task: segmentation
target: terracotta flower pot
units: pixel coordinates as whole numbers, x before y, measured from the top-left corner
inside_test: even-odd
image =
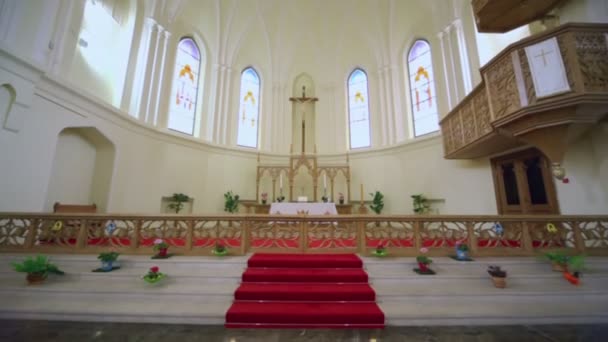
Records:
[[[420,272],[428,272],[429,268],[428,270],[427,264],[420,262],[418,262]]]
[[[506,286],[506,278],[504,277],[492,277],[492,279],[496,288],[505,288]]]
[[[43,283],[45,279],[46,279],[48,274],[46,273],[28,273],[26,278],[28,282],[29,285],[35,285]]]

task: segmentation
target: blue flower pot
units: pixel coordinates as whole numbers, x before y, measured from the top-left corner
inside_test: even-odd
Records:
[[[457,259],[463,260],[468,259],[468,253],[469,252],[457,249],[456,248],[456,253]]]
[[[101,269],[105,271],[111,271],[113,268],[113,261],[102,261],[102,264]]]

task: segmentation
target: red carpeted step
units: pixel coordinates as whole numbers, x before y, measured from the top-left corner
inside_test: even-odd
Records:
[[[362,268],[362,261],[356,254],[278,254],[256,253],[248,260],[248,267],[285,267],[296,268],[300,267],[305,268]]]
[[[347,325],[355,328],[358,324],[362,327],[384,327],[384,315],[376,303],[314,303],[272,302],[261,303],[253,302],[235,302],[226,313],[226,327],[234,327],[255,325],[262,327],[271,325],[276,326],[287,325],[291,327],[304,327],[311,326],[318,327],[325,326],[330,327],[338,325]]]
[[[337,269],[333,268],[321,269],[291,268],[247,268],[242,277],[243,282],[287,282],[322,283],[368,283],[368,274],[362,269]]]
[[[235,300],[255,300],[278,301],[375,301],[375,291],[367,284],[353,284],[349,283],[343,284],[328,283],[324,284],[312,284],[298,283],[284,284],[280,283],[276,284],[270,283],[244,283],[239,286],[235,293]]]

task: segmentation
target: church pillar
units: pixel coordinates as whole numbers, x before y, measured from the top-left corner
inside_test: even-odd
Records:
[[[381,67],[378,71],[378,83],[380,106],[380,111],[381,115],[377,119],[380,126],[382,140],[380,143],[382,147],[388,144],[387,138],[388,136],[388,123],[382,113],[388,113],[385,94],[386,92],[384,78],[385,69]],[[370,126],[373,128],[374,125],[371,125],[372,116],[370,112]],[[373,144],[376,140],[372,137],[371,141],[373,146]]]
[[[398,75],[400,75],[399,71],[400,67],[394,64],[390,66],[391,87],[394,96],[392,97],[393,103],[394,132],[393,143],[398,143],[396,142],[402,141],[406,138],[405,133],[405,128],[404,115],[401,113],[406,113],[403,109],[401,99],[404,93],[402,89],[402,84]]]
[[[232,76],[232,68],[226,66],[224,73],[225,83],[224,81],[223,102],[222,111],[224,114],[222,115],[223,121],[222,119],[223,125],[222,144],[227,145],[234,143],[236,146],[236,137],[230,142],[231,132],[236,129],[236,125],[231,125],[232,121],[231,118],[235,116],[230,111],[229,93],[230,95]],[[236,96],[240,96],[240,91],[238,91]],[[259,139],[258,141],[258,147],[259,145]],[[240,104],[240,98],[239,101]],[[258,125],[259,128],[259,122]]]
[[[62,0],[59,7],[56,19],[52,38],[50,43],[52,47],[51,52],[48,59],[49,73],[57,76],[67,74],[72,63],[73,58],[79,38],[79,34],[82,23],[86,2],[82,1],[78,1]]]
[[[135,114],[140,120],[147,120],[147,105],[149,97],[149,86],[153,76],[154,51],[156,50],[156,45],[158,33],[158,27],[155,20],[151,18],[146,18],[144,22],[144,30],[142,36],[142,41],[136,74],[135,93],[131,100],[130,112]]]
[[[166,97],[163,91],[166,83],[170,87],[172,79],[167,82],[163,82],[165,79],[165,67],[167,63],[167,54],[171,32],[164,30],[159,33],[160,42],[159,44],[158,69],[154,76],[155,78],[152,90],[153,105],[152,106],[153,124],[163,128],[167,127],[167,116],[168,108],[162,108],[161,104],[167,101],[163,101]]]
[[[447,98],[448,110],[451,110],[454,106],[451,95],[450,82],[448,66],[446,58],[446,49],[444,41],[445,35],[444,31],[440,31],[437,35],[439,39],[440,43],[442,60],[443,71],[445,86],[446,94]]]
[[[451,70],[452,82],[452,87],[454,98],[455,103],[459,102],[461,98],[459,93],[458,84],[458,80],[456,71],[455,56],[453,49],[453,46],[451,36],[451,31],[452,27],[450,25],[445,28],[444,32],[447,39],[446,43],[448,47],[447,52],[450,63],[449,65]]]
[[[384,77],[383,77],[385,93],[384,95],[386,100],[386,109],[385,116],[386,120],[388,137],[386,139],[387,143],[385,144],[389,145],[394,143],[394,132],[395,128],[394,115],[394,110],[393,103],[392,99],[394,98],[393,90],[391,86],[391,73],[392,71],[390,66],[385,66],[384,69]]]
[[[457,43],[459,50],[461,66],[463,83],[464,83],[464,96],[472,91],[472,77],[467,47],[465,38],[461,19],[456,19],[453,23],[457,37]]]
[[[151,125],[156,125],[156,119],[155,105],[156,97],[155,99],[159,69],[161,68],[160,61],[162,52],[162,48],[161,44],[164,31],[163,27],[157,23],[156,25],[156,33],[154,37],[154,47],[151,51],[152,59],[151,67],[149,70],[149,82],[145,82],[144,92],[147,92],[146,101],[144,102],[145,114],[145,122]]]

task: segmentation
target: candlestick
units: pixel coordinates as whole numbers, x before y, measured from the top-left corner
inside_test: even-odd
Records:
[[[363,203],[364,199],[363,193],[364,191],[363,184],[361,184],[360,189],[361,203]]]

